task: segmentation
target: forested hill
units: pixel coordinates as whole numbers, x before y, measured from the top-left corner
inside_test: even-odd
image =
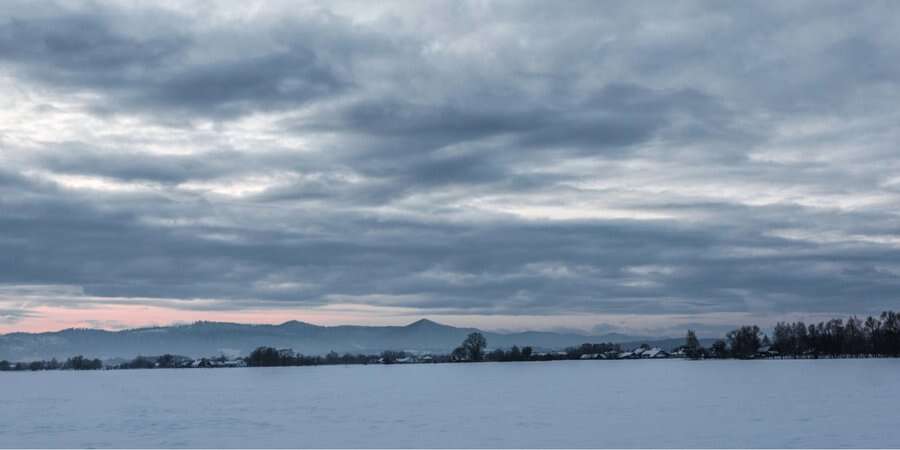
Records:
[[[0,336],[0,358],[13,361],[34,359],[63,358],[78,354],[98,358],[128,357],[172,353],[198,357],[220,354],[246,355],[255,348],[261,346],[288,348],[309,355],[324,354],[330,351],[372,354],[387,350],[398,350],[449,353],[469,332],[480,331],[473,328],[458,328],[423,319],[405,326],[321,326],[292,320],[279,325],[259,325],[211,322],[199,322],[188,325],[144,328],[116,331],[89,329],[69,329],[56,332],[38,333],[13,333]],[[683,343],[683,339],[656,339],[614,334],[591,336],[575,334],[530,331],[510,334],[483,332],[491,348],[531,345],[537,349],[553,350],[588,342],[645,343],[665,348],[672,348]]]

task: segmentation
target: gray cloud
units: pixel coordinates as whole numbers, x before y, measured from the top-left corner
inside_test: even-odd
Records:
[[[663,7],[579,3],[563,8],[517,1],[479,7],[439,3],[349,12],[338,4],[297,12],[270,5],[251,19],[219,7],[209,19],[173,9],[6,6],[0,26],[0,50],[9,112],[0,118],[0,285],[80,286],[86,299],[48,294],[40,301],[65,305],[104,298],[163,305],[174,299],[208,309],[309,308],[345,303],[411,308],[424,314],[545,315],[579,314],[680,315],[867,313],[894,306],[900,295],[899,164],[895,157],[897,80],[896,6],[881,3],[851,10],[843,3],[729,5],[687,2]],[[4,317],[22,317],[29,311],[0,305]],[[459,20],[441,20],[421,8],[442,10]],[[719,322],[688,324],[713,331],[729,325]]]
[[[601,221],[522,223],[511,219],[449,225],[320,212],[316,218],[302,220],[303,229],[276,230],[281,221],[295,217],[293,211],[272,213],[267,223],[255,226],[256,218],[227,225],[171,225],[148,225],[140,220],[144,214],[168,211],[177,216],[202,206],[196,203],[177,205],[156,197],[111,196],[102,200],[103,209],[75,195],[67,198],[34,192],[27,202],[6,201],[3,209],[17,212],[0,220],[5,237],[3,281],[16,284],[72,284],[82,286],[89,295],[136,297],[255,299],[316,305],[327,302],[327,296],[362,296],[374,294],[415,298],[400,301],[400,305],[480,313],[551,313],[558,310],[681,313],[719,311],[747,311],[755,300],[770,301],[765,310],[850,310],[877,306],[900,289],[896,274],[877,270],[879,265],[899,267],[898,252],[875,245],[818,245],[768,237],[743,227],[706,224],[679,227],[667,222]],[[729,255],[733,248],[750,248],[761,255]],[[246,206],[232,206],[231,216],[240,217]]]
[[[300,107],[314,100],[335,95],[351,87],[352,83],[342,73],[351,59],[379,49],[366,35],[357,35],[346,25],[329,16],[316,16],[263,29],[200,31],[200,24],[181,16],[156,10],[131,11],[115,10],[97,11],[93,8],[83,8],[56,15],[18,18],[13,17],[0,24],[0,60],[6,61],[21,77],[41,82],[63,93],[80,91],[95,94],[98,98],[89,105],[96,114],[142,114],[170,124],[205,118],[228,119],[259,111],[282,110]],[[129,30],[127,25],[147,19],[154,26],[146,32]],[[334,32],[330,47],[320,47],[317,42]],[[267,39],[259,38],[254,33],[265,34]],[[243,52],[228,51],[234,49],[244,48]]]
[[[169,33],[143,38],[132,37],[111,28],[115,17],[80,13],[40,18],[8,18],[0,28],[0,56],[7,61],[20,64],[27,69],[29,74],[37,76],[48,82],[117,87],[126,81],[126,73],[147,71],[182,52],[188,44],[187,38]]]
[[[47,148],[43,151],[30,154],[25,159],[27,163],[60,174],[100,176],[124,182],[152,182],[172,185],[193,181],[211,180],[270,170],[275,167],[288,171],[311,169],[321,169],[318,162],[305,155],[282,151],[261,152],[250,154],[232,149],[220,149],[182,154],[155,155],[129,149],[101,149],[80,143],[69,142]]]

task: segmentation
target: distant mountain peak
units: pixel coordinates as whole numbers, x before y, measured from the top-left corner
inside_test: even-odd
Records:
[[[307,327],[312,326],[316,326],[316,325],[301,321],[295,320],[291,320],[283,323],[278,326],[285,327],[297,327],[302,326]]]
[[[407,325],[406,328],[448,328],[448,325],[441,324],[425,318],[423,318]]]

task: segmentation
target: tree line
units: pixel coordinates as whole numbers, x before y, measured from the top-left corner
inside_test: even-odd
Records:
[[[878,317],[869,316],[864,321],[855,316],[851,316],[845,321],[839,318],[808,325],[802,321],[792,322],[779,322],[775,325],[771,339],[755,325],[743,326],[728,333],[724,339],[716,340],[709,349],[701,347],[694,331],[689,329],[683,349],[688,357],[693,359],[708,358],[733,358],[746,359],[760,357],[822,358],[859,357],[900,357],[900,314],[893,311],[884,311]]]
[[[893,311],[885,311],[878,317],[869,316],[864,321],[852,315],[845,321],[837,319],[807,325],[802,322],[780,322],[775,326],[773,334],[773,347],[782,354],[797,357],[839,357],[843,356],[860,357],[900,357],[900,314]]]
[[[99,359],[90,359],[79,355],[69,358],[65,362],[60,362],[56,359],[25,362],[18,362],[14,363],[4,360],[0,361],[0,371],[27,371],[50,370],[98,370],[103,368],[103,362]]]
[[[324,356],[296,354],[292,351],[284,349],[280,350],[272,347],[259,347],[253,350],[245,360],[247,365],[253,367],[298,366],[326,365],[327,364],[367,364],[375,362],[378,358],[377,356],[345,353],[341,355],[333,351]],[[405,355],[395,357],[400,359]],[[396,352],[399,356],[403,352]]]

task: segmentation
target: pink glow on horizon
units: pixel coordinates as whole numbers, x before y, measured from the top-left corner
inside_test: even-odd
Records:
[[[279,324],[293,319],[323,325],[334,325],[351,323],[366,324],[386,324],[383,318],[369,314],[359,314],[321,310],[303,311],[292,309],[281,310],[273,309],[229,311],[188,310],[142,305],[104,305],[103,307],[78,309],[43,306],[33,308],[29,311],[30,315],[12,323],[0,324],[0,333],[23,332],[39,332],[56,331],[69,328],[96,328],[112,330],[153,326],[161,326],[200,321],[211,321],[268,324]]]

